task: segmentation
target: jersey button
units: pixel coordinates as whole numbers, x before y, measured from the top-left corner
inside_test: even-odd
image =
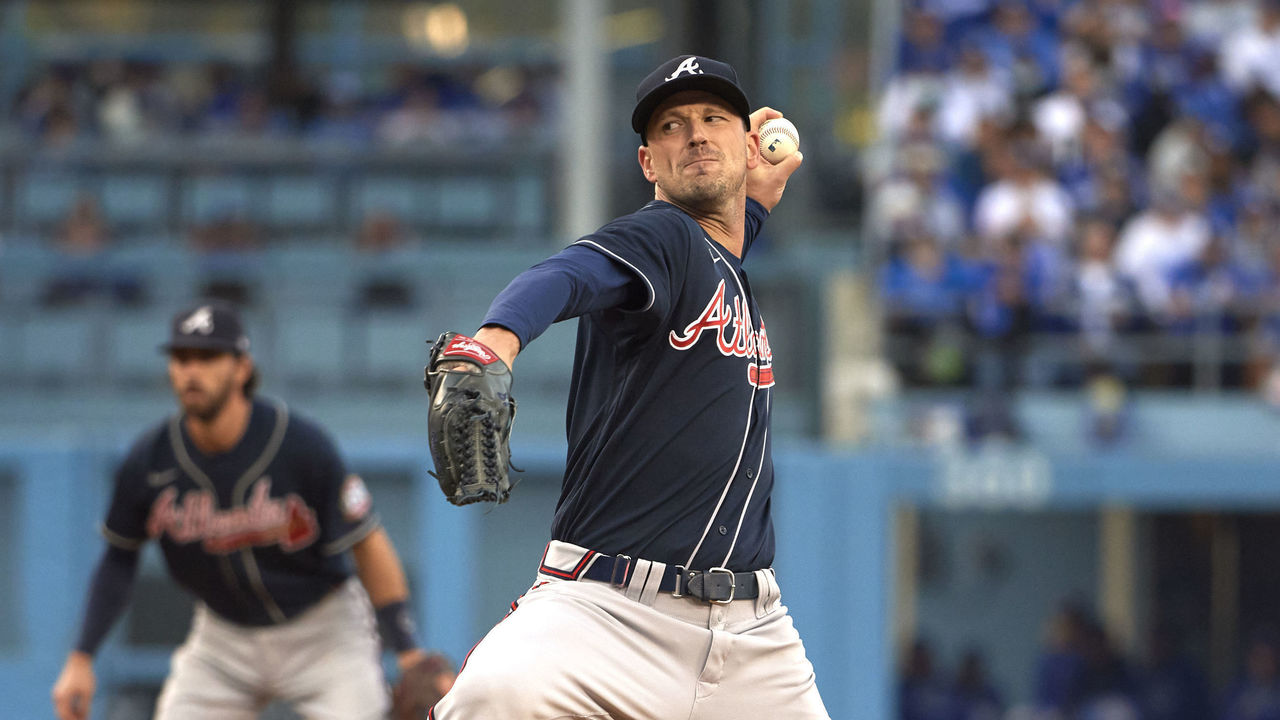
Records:
[[[746,471],[746,475],[748,479],[754,478],[755,473],[754,469],[748,468]]]
[[[727,535],[727,527],[724,525],[719,525],[718,530],[719,534],[723,535]]]

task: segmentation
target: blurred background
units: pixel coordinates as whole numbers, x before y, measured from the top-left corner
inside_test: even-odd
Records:
[[[0,674],[0,718],[52,717],[47,694],[76,633],[115,464],[130,440],[173,409],[157,347],[174,310],[197,296],[227,297],[243,306],[267,392],[325,424],[365,480],[409,570],[425,641],[459,660],[531,582],[558,491],[573,323],[554,327],[517,362],[515,462],[528,470],[511,503],[491,510],[447,506],[429,474],[421,375],[431,337],[476,327],[490,300],[516,273],[653,195],[638,169],[628,121],[637,81],[663,59],[690,52],[722,58],[737,67],[753,104],[779,108],[799,127],[806,159],[746,263],[778,351],[776,413],[778,572],[833,718],[1246,720],[1280,717],[1280,130],[1280,0],[469,0],[459,3],[335,0],[0,0]],[[97,718],[146,718],[192,607],[149,550],[129,611],[98,658]]]

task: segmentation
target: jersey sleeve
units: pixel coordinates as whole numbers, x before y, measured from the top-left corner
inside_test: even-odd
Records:
[[[311,479],[319,496],[316,500],[321,528],[320,547],[323,554],[334,555],[346,552],[380,526],[380,520],[373,508],[372,497],[362,478],[348,470],[333,440],[325,433],[317,428],[312,428],[315,437],[311,443]]]
[[[124,611],[136,577],[140,554],[136,551],[122,549],[110,544],[98,564],[92,579],[81,629],[75,648],[89,655],[95,655],[111,628]]]
[[[500,325],[517,335],[523,349],[555,322],[603,309],[630,306],[647,300],[647,292],[640,287],[640,279],[607,257],[583,246],[570,245],[558,253],[517,276],[493,301],[481,325]]]
[[[150,499],[147,489],[146,475],[148,470],[147,456],[158,431],[146,435],[133,446],[115,471],[112,495],[106,517],[101,527],[102,534],[111,545],[124,550],[137,550],[143,546],[149,537],[147,529],[147,519],[150,508]]]
[[[745,212],[745,228],[743,254],[744,258],[762,233],[764,224],[769,215],[769,211],[756,200],[747,197]]]
[[[628,309],[656,317],[666,317],[671,310],[674,297],[688,262],[690,247],[690,229],[682,219],[683,215],[674,209],[666,210],[660,207],[649,206],[640,211],[617,219],[594,233],[578,240],[575,245],[589,247],[609,257],[639,278],[643,285],[646,297],[644,301]]]

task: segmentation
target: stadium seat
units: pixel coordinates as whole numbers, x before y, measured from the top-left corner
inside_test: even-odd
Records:
[[[537,236],[545,234],[548,228],[548,213],[549,201],[546,181],[541,177],[530,175],[513,178],[510,194],[504,202],[510,230]]]
[[[266,221],[274,227],[315,227],[331,225],[335,220],[336,211],[337,183],[333,177],[284,175],[272,178],[269,182]]]
[[[431,295],[429,291],[433,278],[440,273],[431,263],[431,251],[419,245],[414,245],[381,252],[354,253],[350,260],[354,268],[353,286],[354,300],[361,307],[408,309],[421,307]],[[400,296],[385,290],[392,287],[398,288]]]
[[[230,250],[204,253],[194,256],[195,294],[219,297],[243,306],[262,305],[266,300],[265,295],[271,284],[269,278],[270,268],[266,266],[264,253],[253,250]]]
[[[16,214],[18,227],[25,229],[47,229],[62,221],[78,196],[87,189],[82,175],[54,170],[33,170],[26,173],[18,185]]]
[[[369,213],[387,211],[410,223],[429,223],[435,221],[438,200],[425,183],[410,178],[394,176],[369,176],[362,178],[351,194],[350,218],[356,226]]]
[[[439,225],[449,228],[473,228],[499,225],[495,218],[506,216],[505,200],[501,181],[496,178],[464,177],[439,179],[434,182],[433,194],[439,205]]]
[[[351,349],[346,330],[348,324],[345,310],[340,304],[289,304],[278,307],[273,321],[274,361],[272,373],[291,385],[340,389],[346,374]]]
[[[108,371],[113,382],[133,386],[162,386],[165,381],[165,358],[158,348],[168,338],[169,324],[177,308],[156,307],[113,313],[109,322],[105,324],[107,349],[106,356],[109,362]]]
[[[14,307],[27,307],[37,302],[46,282],[52,275],[59,262],[59,255],[48,243],[37,240],[7,238],[0,246],[0,303]]]
[[[167,220],[167,180],[162,176],[131,173],[105,175],[101,181],[100,199],[107,220],[112,227],[135,230],[161,228]]]
[[[264,289],[272,303],[293,306],[304,304],[327,304],[346,305],[351,300],[353,277],[356,273],[353,267],[355,252],[335,239],[324,238],[316,241],[288,241],[275,244],[265,250],[265,264],[271,268],[272,282]]]
[[[358,316],[358,330],[362,328],[364,341],[362,345],[365,355],[360,379],[371,384],[393,388],[417,389],[421,387],[422,369],[426,362],[429,350],[427,332],[424,328],[422,317],[416,312],[369,312]]]
[[[186,302],[196,291],[196,256],[182,244],[181,238],[165,236],[152,237],[141,237],[120,242],[110,250],[105,260],[106,266],[114,275],[133,275],[142,278],[148,300],[152,305],[172,306]]]
[[[257,217],[254,200],[259,190],[247,178],[231,175],[210,175],[190,178],[185,188],[183,205],[185,222],[200,224],[230,217]]]
[[[22,372],[26,377],[39,382],[82,383],[87,379],[100,377],[100,331],[103,326],[103,318],[96,307],[59,310],[33,309],[20,320],[20,352]]]
[[[240,308],[245,330],[252,342],[251,351],[257,363],[263,367],[275,368],[277,345],[276,341],[277,325],[277,315],[272,308],[261,306],[244,306]]]

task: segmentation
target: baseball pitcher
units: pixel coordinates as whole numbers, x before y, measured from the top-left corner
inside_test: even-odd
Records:
[[[785,607],[772,565],[775,549],[769,502],[774,479],[769,428],[776,383],[767,329],[742,262],[802,158],[797,152],[772,164],[760,158],[758,127],[781,113],[765,108],[753,113],[730,65],[691,54],[666,61],[639,84],[632,120],[641,172],[655,187],[655,199],[633,214],[620,217],[515,278],[494,301],[474,338],[446,332],[436,343],[427,372],[430,444],[442,488],[453,503],[507,500],[507,440],[516,407],[511,395],[513,362],[519,351],[556,320],[580,318],[566,422],[569,456],[550,537],[533,585],[469,655],[451,690],[429,715],[437,720],[592,718],[619,720],[719,720],[742,717],[811,720],[828,719],[809,660]]]

